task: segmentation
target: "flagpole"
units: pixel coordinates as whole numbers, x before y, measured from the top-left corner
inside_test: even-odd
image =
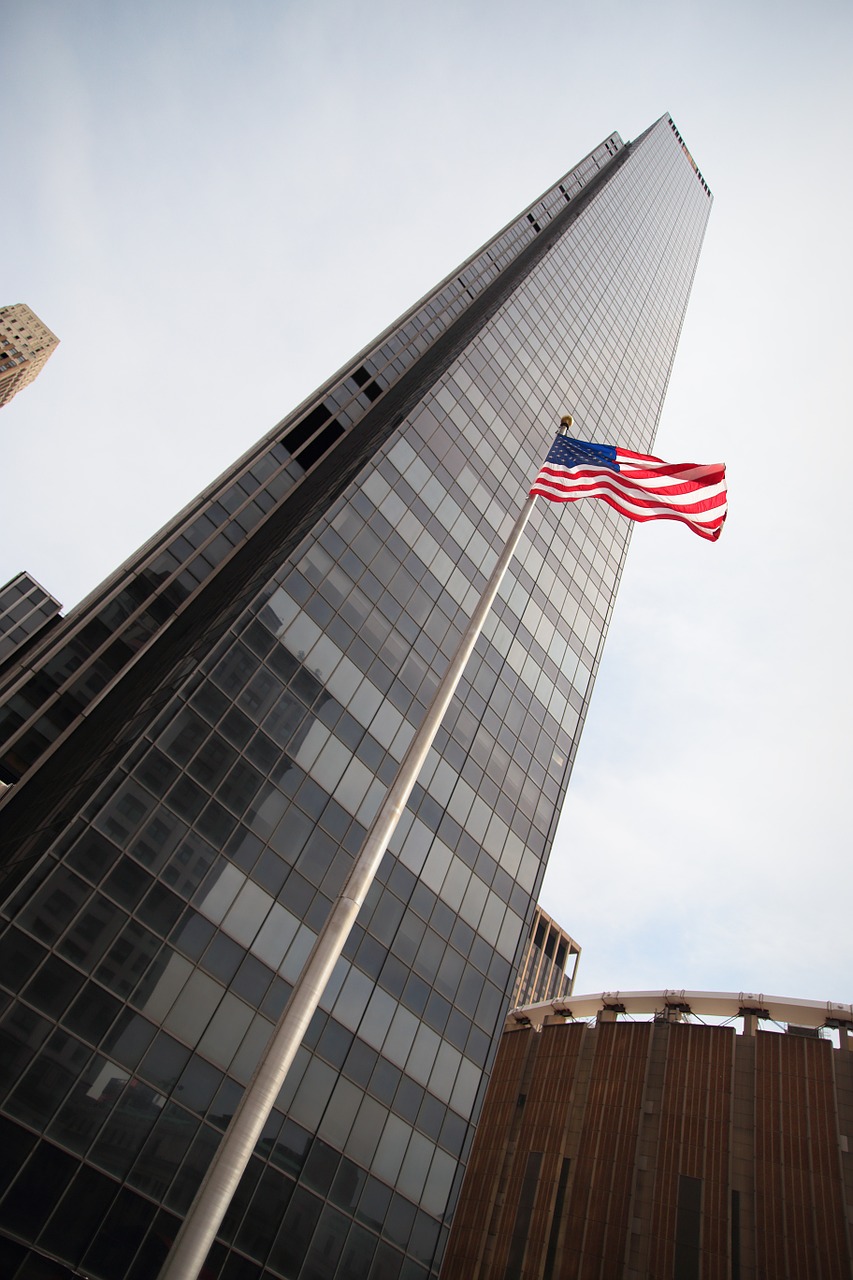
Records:
[[[520,540],[537,498],[527,497],[457,649],[431,701],[423,721],[405,753],[395,777],[369,829],[360,852],[296,982],[288,1002],[205,1175],[160,1274],[160,1280],[196,1280],[274,1104],[377,871],[463,673]]]

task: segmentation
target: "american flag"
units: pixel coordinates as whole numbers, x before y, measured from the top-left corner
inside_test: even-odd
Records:
[[[669,464],[655,457],[636,453],[616,446],[590,443],[558,435],[530,492],[556,502],[572,502],[589,496],[602,499],[628,518],[638,521],[673,519],[685,523],[700,536],[713,541],[719,537],[728,511],[724,464],[699,465],[691,463]]]

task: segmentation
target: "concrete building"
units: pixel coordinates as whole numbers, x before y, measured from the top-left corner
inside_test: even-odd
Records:
[[[647,1277],[668,1280],[850,1280],[852,1263],[850,1225],[853,1215],[853,1052],[853,1007],[756,995],[660,991],[581,996],[515,1011],[509,1016],[482,1114],[446,1255],[442,1280],[585,1280],[595,1277]],[[841,1048],[835,1048],[822,1027],[837,1029]],[[724,1019],[722,1026],[689,1021],[690,1017]]]
[[[651,450],[712,199],[668,115],[630,144],[614,133],[283,421],[4,673],[0,686],[0,866],[2,1015],[0,1274],[19,1280],[39,1267],[110,1280],[148,1280],[156,1274],[385,790],[451,656],[564,411],[573,411],[579,434]],[[425,1280],[436,1273],[579,740],[629,541],[629,524],[602,503],[562,509],[540,502],[362,912],[206,1264],[211,1276]]]
[[[35,379],[59,343],[59,339],[53,333],[28,306],[19,303],[0,307],[0,407],[4,406],[22,389]]]

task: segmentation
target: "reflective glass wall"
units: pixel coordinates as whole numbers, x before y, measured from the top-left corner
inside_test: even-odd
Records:
[[[39,1256],[105,1279],[154,1276],[499,552],[563,411],[573,410],[580,434],[650,449],[711,202],[667,116],[630,146],[613,137],[283,424],[62,624],[63,631],[7,682],[8,870],[0,971],[3,995],[0,1148],[5,1153],[0,1220],[2,1274],[24,1278]],[[629,526],[606,506],[538,507],[374,885],[210,1256],[205,1276],[424,1280],[437,1273],[494,1052],[571,769],[626,551]],[[261,566],[273,540],[263,533],[290,509],[276,564],[260,584],[232,568],[254,536]],[[355,474],[324,502],[310,483],[337,455]],[[203,625],[181,629],[195,599],[204,601]],[[98,706],[113,715],[114,733],[95,735]],[[43,819],[25,828],[34,800],[43,779]],[[410,387],[400,420],[396,388]]]

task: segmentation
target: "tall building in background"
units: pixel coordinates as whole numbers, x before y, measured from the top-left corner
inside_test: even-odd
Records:
[[[0,665],[14,654],[21,654],[21,646],[28,643],[48,625],[56,625],[62,605],[27,573],[22,571],[0,588]]]
[[[576,998],[511,1014],[500,1046],[448,1246],[442,1280],[506,1280],[510,1277],[575,1280],[622,1276],[673,1277],[679,1280],[842,1280],[853,1268],[849,1223],[853,1214],[853,1154],[847,1140],[853,1126],[853,1007],[730,993],[659,992]],[[728,1020],[725,1026],[689,1022],[690,1014]],[[840,1047],[835,1049],[823,1027],[839,1028]],[[568,1020],[593,1016],[595,1024]]]
[[[0,748],[3,924],[0,978],[8,993],[2,1024],[0,1270],[9,1278],[34,1275],[31,1251],[104,1280],[154,1276],[383,794],[438,682],[564,411],[574,411],[581,433],[647,452],[652,445],[712,199],[668,115],[628,145],[614,134],[279,425],[24,656],[0,669]],[[207,1276],[421,1280],[436,1273],[578,743],[626,552],[630,526],[602,503],[561,508],[540,503],[347,946],[208,1260]]]
[[[4,406],[24,387],[33,381],[44,366],[60,341],[26,304],[13,304],[0,307],[0,407]]]
[[[577,942],[537,905],[534,912],[527,943],[520,962],[511,1004],[517,1006],[561,998],[572,993],[581,951]]]

